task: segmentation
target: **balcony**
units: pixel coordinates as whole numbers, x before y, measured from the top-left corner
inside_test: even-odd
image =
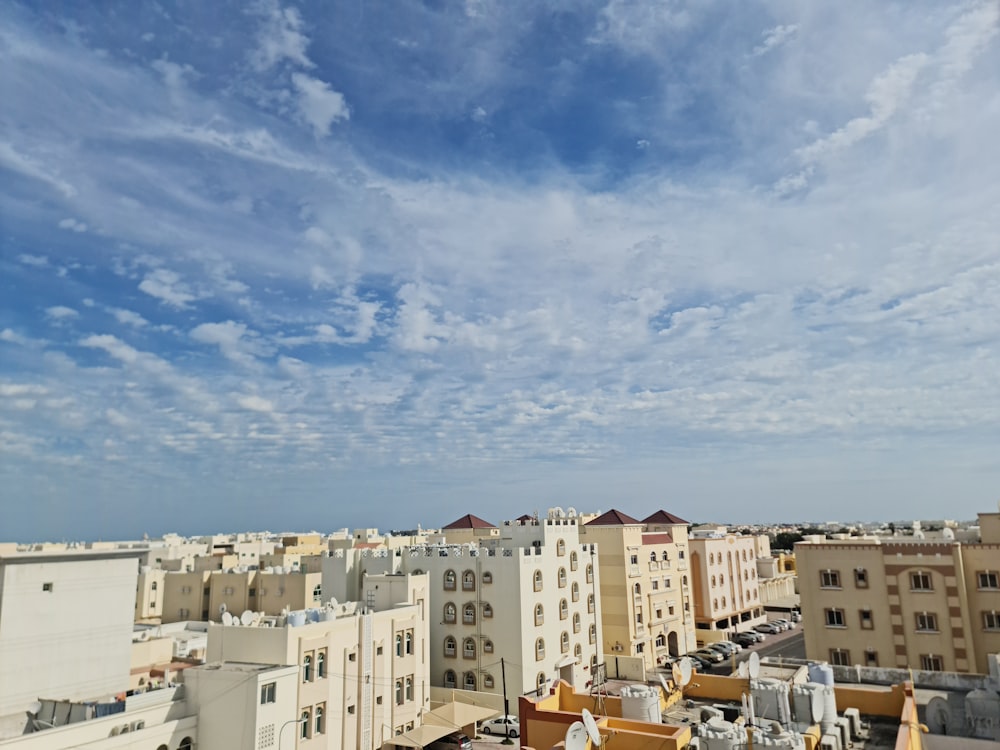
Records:
[[[641,571],[639,565],[635,564],[636,565],[630,565],[629,568],[628,577],[637,577],[641,575]]]

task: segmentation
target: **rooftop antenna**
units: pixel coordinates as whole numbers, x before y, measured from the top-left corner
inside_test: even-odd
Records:
[[[583,723],[579,721],[574,721],[567,730],[565,737],[565,746],[566,750],[585,750],[588,733]]]
[[[602,739],[594,717],[588,709],[584,708],[582,711],[582,716],[583,724],[592,743],[596,747],[600,747],[602,743]]]

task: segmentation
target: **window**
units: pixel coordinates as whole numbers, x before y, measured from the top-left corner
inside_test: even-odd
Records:
[[[51,582],[44,582],[42,585],[43,592],[53,592],[54,588],[54,584]]]
[[[540,672],[536,678],[536,683],[537,689],[539,693],[543,690],[546,683],[547,679],[544,672]]]
[[[916,630],[919,632],[938,632],[936,616],[934,613],[920,612],[915,614],[916,626]]]
[[[569,635],[567,631],[562,631],[560,639],[560,647],[561,653],[568,653],[570,644],[570,640]]]
[[[830,663],[837,666],[850,666],[850,654],[848,650],[836,648],[829,651]]]
[[[716,587],[717,583],[717,579],[715,575],[712,575],[711,580],[711,585],[712,587]]]
[[[827,627],[846,627],[846,623],[843,609],[828,609],[825,610],[825,621]]]
[[[920,655],[921,665],[921,669],[925,671],[943,671],[943,660],[941,656],[931,655]]]
[[[715,561],[715,557],[714,553],[710,552],[709,557],[709,565],[713,565]]]
[[[859,588],[868,588],[869,584],[867,569],[861,568],[856,568],[854,572],[855,585]]]
[[[483,676],[483,684],[485,688],[494,688],[494,679],[491,673],[485,673]]]
[[[873,614],[871,610],[866,608],[859,611],[860,621],[860,625],[862,629],[873,629]]]
[[[395,679],[395,701],[397,705],[402,705],[404,702],[404,683],[402,679]]]
[[[579,601],[579,585],[577,582],[573,582],[571,588],[571,597],[574,602]]]
[[[455,638],[451,636],[446,636],[444,643],[444,652],[445,656],[452,656],[452,657],[456,655],[456,642]]]
[[[535,645],[535,649],[536,661],[544,660],[545,655],[545,646],[543,638],[537,638]]]
[[[634,554],[630,555],[630,562],[633,566],[638,564],[638,556],[639,555]]]
[[[325,704],[321,704],[316,706],[314,714],[314,734],[320,735],[325,732]]]
[[[456,575],[454,571],[449,569],[444,574],[444,590],[456,590]]]
[[[413,630],[408,630],[405,634],[405,652],[408,656],[413,654]]]
[[[587,605],[588,613],[593,613],[595,610],[595,600],[593,594],[588,594]]]
[[[865,660],[866,666],[874,667],[878,667],[878,661],[877,652],[873,649],[865,649]]]
[[[157,591],[158,587],[158,582],[154,580],[151,584],[151,591]],[[43,590],[45,590],[44,587]],[[250,590],[253,591],[253,589]]]
[[[841,588],[841,585],[839,571],[835,570],[825,570],[820,572],[821,586],[823,588]]]
[[[666,641],[665,636],[661,633],[656,637],[655,642],[655,646],[660,649],[666,645]]]
[[[482,573],[482,580],[483,584],[493,584],[493,578],[492,573],[487,571]]]
[[[405,697],[407,701],[413,701],[413,677],[408,675],[405,679]]]
[[[592,624],[589,627],[589,643],[594,644],[596,641],[596,625]]]
[[[493,608],[490,603],[483,603],[483,618],[492,618],[494,614]]]
[[[564,556],[565,554],[566,546],[564,540],[560,538],[557,540],[556,549],[558,556]]]
[[[456,688],[456,676],[454,670],[447,670],[444,674],[444,687],[449,688]]]
[[[224,587],[224,594],[227,595],[233,595],[234,593],[234,588],[230,586],[226,586],[228,587]]]
[[[996,589],[1000,588],[1000,574],[996,571],[984,571],[977,573],[978,587],[980,589]]]
[[[474,603],[465,603],[463,610],[463,623],[468,624],[474,624],[476,621],[476,607]]]
[[[570,553],[570,569],[575,572],[578,568],[578,556],[575,550]]]
[[[493,643],[491,639],[486,639],[483,643],[483,649],[484,653],[492,653],[494,649]]]
[[[403,655],[402,636],[398,631],[395,635],[395,652],[397,657],[401,657]],[[446,613],[445,618],[447,622],[447,611]]]
[[[467,659],[475,658],[476,654],[476,648],[475,641],[472,637],[464,639],[463,644],[463,657]]]
[[[594,579],[593,578],[593,568],[592,564],[588,564],[586,568],[586,583],[592,583]]]
[[[540,570],[536,570],[533,577],[534,587],[534,591],[542,591],[543,580],[542,573]]]
[[[995,631],[1000,629],[1000,613],[993,611],[985,611],[982,613],[983,619],[983,626],[985,630]]]
[[[582,645],[578,643],[574,645],[574,656],[578,659],[582,657]]]
[[[357,658],[357,652],[353,651],[348,654],[348,658],[349,662],[356,662]]]
[[[252,587],[248,589],[248,594],[251,598],[252,597],[256,596],[256,588]],[[156,586],[155,581],[153,585],[154,591]]]
[[[308,739],[310,736],[310,723],[311,715],[310,711],[307,709],[302,712],[300,719],[300,739]]]
[[[465,673],[464,678],[464,689],[466,690],[475,691],[477,683],[475,673],[470,671]]]
[[[910,575],[911,591],[931,591],[933,590],[931,578],[930,574],[924,571],[918,571]]]
[[[561,599],[559,605],[559,616],[562,621],[568,617],[568,604],[566,599]]]
[[[326,677],[326,650],[324,649],[317,652],[317,659],[316,668],[317,678],[321,679]]]
[[[566,569],[562,567],[558,568],[558,587],[562,588],[566,587],[567,583],[567,576]]]
[[[452,623],[456,622],[457,612],[456,608],[454,604],[449,602],[444,607],[444,621],[447,623]]]
[[[573,618],[573,632],[576,633],[580,632],[581,626],[581,619],[579,613],[574,613]]]
[[[462,584],[463,590],[468,591],[475,590],[475,575],[473,571],[466,571],[463,573]]]
[[[275,681],[270,683],[266,683],[261,686],[261,697],[260,702],[262,705],[276,702],[276,685]]]
[[[303,682],[312,682],[312,656],[308,654],[303,657],[303,665],[302,676]]]
[[[539,626],[543,624],[544,620],[544,613],[542,604],[538,603],[535,607],[534,612],[534,622],[535,626]]]

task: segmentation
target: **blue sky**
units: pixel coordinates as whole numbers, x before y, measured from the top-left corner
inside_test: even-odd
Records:
[[[559,1],[282,3],[2,3],[0,11],[0,482],[3,539],[105,538],[224,530],[439,526],[469,511],[495,521],[557,505],[645,514],[662,507],[692,520],[743,522],[789,519],[972,518],[1000,494],[1000,345],[1000,10],[995,2],[870,3]]]

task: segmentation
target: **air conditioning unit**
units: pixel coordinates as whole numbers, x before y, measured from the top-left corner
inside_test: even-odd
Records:
[[[121,726],[116,726],[112,728],[110,732],[110,736],[116,736],[120,735],[122,730]]]
[[[618,652],[622,652],[624,649],[623,645],[619,644],[615,644],[612,648],[613,651]]]
[[[125,724],[121,726],[119,734],[129,733],[132,730],[129,724]]]
[[[137,731],[145,728],[145,720],[138,720],[131,723],[131,731]]]

